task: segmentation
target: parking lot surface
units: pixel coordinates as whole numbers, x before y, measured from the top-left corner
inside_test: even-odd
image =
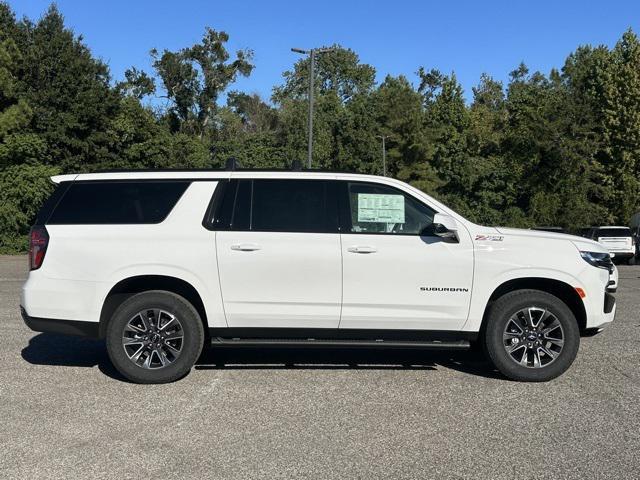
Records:
[[[541,384],[515,383],[502,378],[479,354],[471,352],[441,353],[393,350],[214,349],[207,352],[188,376],[175,384],[145,386],[128,383],[111,367],[102,341],[31,332],[23,323],[18,311],[20,287],[26,275],[26,257],[0,256],[0,321],[3,341],[0,350],[0,478],[40,479],[45,478],[324,478],[439,478],[638,478],[640,459],[640,266],[620,266],[617,321],[599,335],[583,339],[577,360],[568,372],[552,382]]]

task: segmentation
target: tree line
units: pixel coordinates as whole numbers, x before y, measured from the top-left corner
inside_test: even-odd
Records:
[[[420,66],[414,77],[389,76],[377,84],[375,67],[361,62],[356,52],[337,44],[317,58],[315,84],[314,167],[326,169],[382,174],[380,135],[387,136],[387,174],[421,188],[477,223],[514,226],[555,225],[571,229],[598,224],[626,224],[638,208],[640,157],[640,43],[635,33],[628,29],[614,46],[580,46],[566,58],[564,65],[545,74],[520,65],[511,72],[506,86],[485,73],[474,88],[469,103],[455,75]],[[293,161],[306,159],[308,59],[299,59],[274,88],[270,99],[231,89],[238,76],[250,76],[254,68],[251,50],[228,51],[228,34],[207,27],[200,42],[176,51],[151,49],[152,72],[131,67],[122,79],[112,79],[107,64],[94,56],[82,38],[66,28],[61,14],[54,5],[37,21],[17,18],[8,5],[0,2],[0,252],[23,251],[25,237],[39,207],[51,190],[49,175],[123,168],[217,168],[233,157],[246,167],[288,167]]]

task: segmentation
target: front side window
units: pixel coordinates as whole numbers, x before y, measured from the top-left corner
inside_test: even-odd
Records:
[[[431,225],[435,212],[427,206],[401,191],[391,187],[374,183],[348,182],[349,211],[350,223],[347,230],[351,233],[359,233],[419,235],[427,226]]]

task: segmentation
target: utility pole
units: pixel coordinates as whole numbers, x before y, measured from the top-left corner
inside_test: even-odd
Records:
[[[314,92],[314,73],[315,53],[321,53],[333,50],[332,48],[316,48],[308,50],[299,49],[295,48],[291,48],[291,51],[306,55],[308,54],[310,58],[309,77],[309,87],[308,98],[309,102],[308,109],[308,169],[311,169],[312,165],[313,143],[313,114]]]
[[[382,154],[383,172],[383,176],[387,177],[386,160],[386,139],[392,137],[392,135],[376,135],[376,138],[380,138],[382,141]]]

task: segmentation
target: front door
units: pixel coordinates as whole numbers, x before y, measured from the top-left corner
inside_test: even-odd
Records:
[[[435,210],[406,192],[384,184],[341,181],[341,213],[343,269],[343,304],[340,328],[375,329],[403,329],[460,330],[467,318],[471,295],[473,271],[473,253],[471,239],[463,226],[459,225],[459,241],[455,242],[420,233],[431,224]]]
[[[336,184],[322,180],[263,179],[231,181],[225,198],[234,205],[223,207],[228,211],[223,230],[216,231],[216,245],[221,289],[228,327],[338,328],[342,287],[342,267],[339,235],[337,231],[337,198],[329,192]]]

